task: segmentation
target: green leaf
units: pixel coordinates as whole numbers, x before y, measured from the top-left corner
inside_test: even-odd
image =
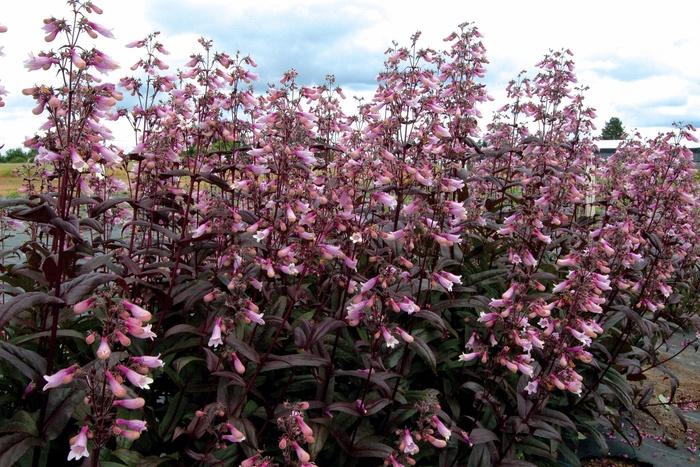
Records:
[[[11,466],[21,459],[28,450],[34,447],[42,444],[41,440],[26,433],[13,433],[0,438],[0,465],[5,466]]]
[[[193,362],[199,361],[204,362],[204,358],[193,356],[184,356],[186,357],[181,357],[177,359],[172,363],[177,373],[180,373],[184,367]]]
[[[22,344],[37,339],[44,337],[47,337],[51,335],[51,330],[46,330],[48,331],[44,331],[26,335],[18,336],[12,339],[11,342],[14,344]],[[81,333],[71,329],[58,329],[56,333],[57,337],[65,337],[74,338],[83,341],[86,337]]]
[[[184,396],[183,391],[179,391],[176,395],[170,402],[161,423],[158,426],[158,433],[160,437],[167,440],[170,436],[178,424],[184,413],[187,405],[187,400]]]
[[[64,304],[63,300],[54,296],[41,292],[28,292],[13,298],[2,305],[0,305],[0,327],[2,327],[17,314],[21,312],[32,308],[37,305],[56,304]]]
[[[361,441],[350,449],[349,453],[352,457],[361,458],[379,458],[383,459],[388,457],[393,452],[393,448],[385,444],[373,441]]]
[[[414,336],[414,341],[409,344],[409,347],[417,353],[430,367],[434,374],[436,371],[436,364],[437,366],[436,358],[432,350],[424,340],[420,337]]]
[[[191,325],[185,324],[178,324],[170,328],[165,332],[164,337],[169,337],[178,334],[184,333],[188,333],[195,334],[200,336],[205,335],[196,327]]]
[[[97,273],[93,272],[79,276],[63,285],[61,295],[67,305],[73,305],[79,302],[87,295],[92,293],[100,285],[117,280],[120,277],[114,274],[102,273]]]
[[[36,381],[41,381],[46,372],[46,360],[38,354],[34,352],[12,344],[7,342],[0,341],[0,358],[11,365],[22,374],[31,380]]]
[[[130,449],[125,449],[116,449],[111,453],[118,458],[123,461],[128,465],[139,465],[142,458],[142,455],[135,451]]]
[[[498,436],[491,431],[487,429],[481,428],[474,428],[469,435],[471,442],[475,445],[481,444],[493,441],[498,441]]]
[[[246,343],[236,338],[231,334],[226,341],[239,353],[247,359],[257,364],[260,362],[259,356],[255,349]]]
[[[313,354],[295,354],[291,355],[270,355],[270,358],[266,364],[262,367],[261,372],[270,371],[295,367],[319,367],[328,365],[328,360]]]
[[[43,433],[46,440],[52,440],[59,436],[72,416],[76,406],[82,402],[84,395],[84,391],[73,388],[54,388],[49,393],[47,405],[47,414],[41,432]]]
[[[38,437],[38,430],[34,418],[26,411],[21,410],[16,412],[11,419],[0,424],[0,433],[25,433],[34,437]]]

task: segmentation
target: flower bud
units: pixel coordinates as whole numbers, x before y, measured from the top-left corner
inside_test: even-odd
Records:
[[[100,344],[96,352],[96,356],[101,360],[108,360],[111,354],[111,350],[109,346],[108,339],[102,335]]]

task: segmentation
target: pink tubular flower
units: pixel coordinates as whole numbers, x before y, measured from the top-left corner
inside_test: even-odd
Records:
[[[397,326],[395,329],[397,331],[404,342],[409,343],[413,342],[414,341],[414,337],[410,334],[401,328]]]
[[[102,335],[100,343],[96,352],[97,359],[104,360],[110,359],[111,351],[108,340],[109,339]]]
[[[127,46],[124,47],[129,48],[140,48],[145,46],[146,42],[146,40],[136,40],[138,41],[133,41],[125,45]]]
[[[105,376],[107,379],[111,391],[115,397],[120,399],[126,397],[127,391],[125,387],[119,383],[109,370],[105,370]]]
[[[87,25],[92,29],[96,31],[102,35],[107,38],[114,38],[114,36],[111,31],[107,29],[103,26],[97,23],[91,21],[87,21]]]
[[[149,384],[153,382],[153,379],[149,377],[136,372],[129,368],[121,364],[117,365],[117,369],[134,385],[142,389],[150,389]]]
[[[304,436],[307,443],[314,443],[314,435],[313,431],[305,422],[303,416],[299,415],[295,415],[294,417],[298,427]]]
[[[246,459],[241,462],[240,467],[256,467],[260,464],[258,464],[258,459],[259,461],[261,457],[261,453],[257,453],[252,456]]]
[[[238,356],[236,352],[232,352],[231,357],[231,361],[237,373],[241,375],[245,373],[246,369],[245,365],[242,362]]]
[[[152,318],[152,314],[146,310],[139,306],[125,299],[122,299],[122,306],[135,318],[140,321],[149,322]]]
[[[89,452],[87,448],[87,440],[88,426],[84,424],[83,426],[78,434],[69,440],[70,444],[70,450],[68,455],[67,460],[78,460],[83,457],[88,458],[89,456]]]
[[[303,463],[306,463],[310,461],[310,456],[296,441],[292,441],[292,446],[296,453],[298,460]]]
[[[48,389],[54,388],[64,384],[70,383],[73,379],[74,375],[80,367],[77,365],[71,365],[70,367],[60,370],[52,375],[44,375],[43,377],[47,382],[43,388],[44,392]]]
[[[502,318],[501,317],[499,313],[492,312],[488,313],[480,312],[480,315],[478,319],[479,322],[483,322],[487,327],[492,327],[498,319]]]
[[[396,198],[389,194],[384,192],[378,192],[374,195],[377,201],[390,209],[393,209],[397,207],[397,202]]]
[[[326,244],[320,244],[319,247],[324,258],[325,259],[330,260],[334,258],[342,258],[345,256],[339,246]]]
[[[133,336],[140,339],[152,339],[156,337],[156,334],[151,331],[152,325],[141,326],[141,321],[134,318],[129,318],[124,321],[129,333]]]
[[[553,293],[557,293],[561,292],[570,288],[571,282],[571,281],[567,279],[561,282],[555,286],[552,290]]]
[[[146,430],[146,422],[141,420],[131,419],[127,419],[117,418],[115,421],[116,424],[126,427],[126,429],[141,432]]]
[[[469,353],[464,353],[459,356],[459,361],[464,362],[468,362],[476,359],[480,357],[482,353],[483,352],[473,352]]]
[[[92,58],[90,64],[103,73],[107,73],[114,70],[118,69],[120,67],[112,59],[103,53],[94,49]]]
[[[70,49],[70,54],[71,60],[74,66],[81,70],[85,68],[86,67],[86,63],[79,54],[77,49],[73,48]]]
[[[391,333],[385,326],[381,326],[380,329],[383,338],[387,347],[387,348],[391,349],[395,347],[399,342]]]
[[[129,440],[133,441],[139,439],[141,435],[141,432],[135,430],[123,429],[119,429],[119,436],[121,436]]]
[[[115,335],[119,341],[122,346],[127,347],[132,344],[131,343],[131,339],[124,334],[120,331],[116,329],[115,334]]]
[[[419,451],[419,447],[415,443],[412,437],[411,432],[408,428],[405,428],[401,437],[401,442],[400,440],[399,448],[403,453],[411,455],[417,454]]]
[[[410,315],[419,311],[420,311],[420,308],[414,301],[407,297],[402,297],[397,303],[400,309]]]
[[[533,235],[539,240],[546,244],[548,244],[552,242],[551,237],[543,234],[538,228],[533,231]]]
[[[71,158],[72,168],[79,172],[85,172],[89,167],[87,163],[83,160],[75,149],[71,148],[70,152]]]
[[[145,367],[150,368],[159,368],[164,366],[163,361],[159,359],[160,355],[159,353],[157,356],[135,356],[131,358],[132,362]]]
[[[454,284],[461,284],[461,276],[455,275],[450,273],[446,271],[440,271],[433,274],[432,279],[439,284],[449,292],[451,292]]]
[[[446,447],[447,443],[446,440],[436,438],[430,434],[426,434],[425,436],[425,440],[426,440],[434,446],[438,448],[442,448]]]
[[[217,317],[213,328],[211,336],[208,342],[208,346],[216,348],[218,346],[223,344],[222,335],[221,321],[222,321],[220,317]]]
[[[259,325],[264,325],[265,321],[262,318],[264,314],[256,312],[260,310],[256,305],[251,302],[248,302],[248,306],[243,309],[244,315],[247,320],[251,322],[254,322]]]
[[[435,415],[432,418],[433,423],[435,424],[436,428],[440,434],[445,440],[449,440],[451,436],[451,430],[447,428],[441,420]]]
[[[604,291],[611,290],[610,281],[607,275],[598,274],[597,272],[592,275],[592,281],[599,290]]]
[[[73,311],[77,314],[81,314],[89,310],[94,302],[96,301],[96,297],[91,297],[75,304],[73,307]]]
[[[58,63],[58,60],[52,56],[40,55],[37,57],[30,53],[30,57],[24,63],[26,68],[31,71],[42,69],[47,70],[53,65]]]
[[[450,138],[451,136],[450,132],[443,126],[438,124],[433,127],[433,130],[434,134],[442,138]]]
[[[113,404],[114,406],[121,407],[126,409],[133,410],[138,409],[144,407],[145,403],[145,399],[138,397],[140,398],[126,399],[119,399],[114,401]]]
[[[245,440],[246,436],[241,432],[231,423],[227,423],[226,426],[229,430],[230,434],[222,436],[222,438],[230,442],[235,443],[239,443]]]
[[[531,395],[537,392],[538,388],[538,380],[532,380],[525,386],[524,390],[529,394]]]
[[[400,463],[396,458],[393,452],[385,461],[385,464],[388,460],[390,466],[393,467],[404,467],[404,464]]]

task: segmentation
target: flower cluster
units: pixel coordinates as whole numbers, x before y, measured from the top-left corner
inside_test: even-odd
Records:
[[[407,47],[391,46],[373,96],[348,114],[345,93],[331,74],[314,87],[301,84],[294,69],[266,87],[257,84],[256,61],[248,55],[220,52],[204,37],[182,69],[170,70],[167,50],[157,31],[126,46],[141,55],[117,85],[102,80],[117,64],[84,40],[113,35],[92,18],[102,11],[90,1],[69,0],[73,18],[45,20],[46,41],[65,40],[56,49],[31,55],[26,68],[57,71],[57,85],[35,85],[24,90],[46,121],[27,145],[37,151],[36,162],[25,172],[22,199],[3,202],[0,232],[26,229],[31,240],[2,256],[2,384],[17,385],[18,426],[29,418],[41,429],[27,429],[28,445],[50,445],[57,432],[71,431],[69,458],[111,462],[130,448],[128,462],[151,463],[156,456],[209,464],[314,466],[384,461],[389,466],[467,462],[482,465],[517,462],[556,463],[557,450],[536,448],[541,443],[575,451],[579,433],[595,430],[593,420],[616,421],[644,395],[631,387],[648,369],[661,366],[660,348],[673,334],[700,329],[695,289],[700,285],[700,208],[692,154],[683,145],[694,138],[690,125],[646,141],[637,136],[625,141],[609,160],[598,158],[593,136],[595,111],[586,104],[570,51],[551,51],[538,65],[533,77],[523,73],[506,87],[508,101],[486,124],[479,107],[491,98],[482,82],[488,61],[478,28],[466,22],[445,39],[445,49],[421,48],[417,32]],[[125,119],[134,131],[134,146],[127,152],[113,145],[109,121]],[[50,413],[66,386],[82,399],[60,405],[61,417]],[[131,108],[118,108],[123,93],[130,95]],[[32,390],[42,381],[49,397]],[[4,377],[7,364],[20,370]]]

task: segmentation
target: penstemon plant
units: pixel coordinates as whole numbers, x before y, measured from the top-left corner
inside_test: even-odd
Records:
[[[0,239],[24,229],[27,241],[2,251],[0,323],[1,464],[50,465],[54,455],[98,465],[239,465],[243,466],[410,465],[578,465],[576,450],[582,434],[598,441],[609,428],[622,431],[637,411],[645,411],[651,395],[645,374],[654,367],[670,375],[672,400],[678,385],[660,352],[673,335],[689,334],[684,350],[696,343],[700,208],[692,154],[683,144],[696,140],[690,125],[645,141],[639,135],[625,141],[610,159],[599,159],[592,135],[595,111],[586,104],[570,51],[549,51],[533,76],[521,74],[507,86],[507,102],[486,122],[479,107],[491,98],[482,82],[488,61],[478,28],[466,22],[445,39],[446,49],[421,48],[417,32],[406,47],[391,45],[373,97],[351,114],[343,112],[345,95],[330,74],[321,85],[302,86],[294,69],[259,93],[253,57],[216,51],[214,42],[203,38],[182,69],[170,72],[158,32],[126,45],[142,55],[116,86],[101,79],[118,66],[88,41],[113,34],[91,19],[102,10],[90,1],[71,0],[69,20],[45,19],[46,41],[62,44],[27,59],[27,68],[53,70],[58,83],[32,86],[23,91],[37,102],[33,112],[48,117],[39,134],[25,143],[38,154],[21,190],[25,198],[0,201]],[[135,133],[132,151],[114,147],[108,121],[126,119]],[[131,95],[132,108],[117,108],[123,92]]]

